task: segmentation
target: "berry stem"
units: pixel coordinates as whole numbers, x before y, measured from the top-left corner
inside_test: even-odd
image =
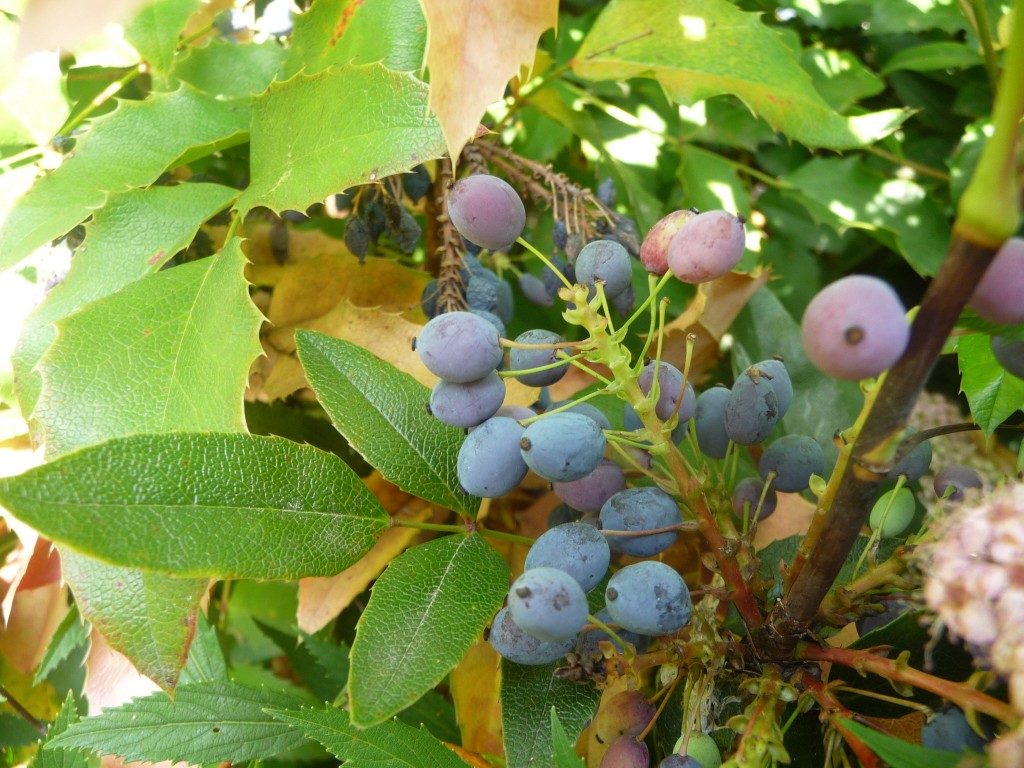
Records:
[[[405,520],[392,517],[390,526],[457,534],[467,534],[467,525],[429,523],[412,520]],[[472,527],[477,532],[486,537],[530,546],[534,543],[534,539],[520,535],[484,528],[474,523]]]
[[[520,237],[515,241],[524,247],[538,258],[550,269],[557,275],[565,287],[572,289],[572,285],[562,272],[556,268],[552,262],[542,253],[523,238]]]

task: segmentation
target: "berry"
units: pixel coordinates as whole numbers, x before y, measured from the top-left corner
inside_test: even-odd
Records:
[[[882,494],[875,503],[871,511],[869,522],[871,528],[878,531],[883,538],[897,536],[905,531],[912,521],[915,511],[915,501],[913,493],[909,489],[905,488],[893,489]]]
[[[460,484],[467,493],[481,497],[496,498],[509,493],[523,480],[528,470],[519,450],[519,442],[525,428],[511,418],[496,416],[488,419],[470,432],[460,449],[457,461],[457,471]]]
[[[741,260],[745,247],[744,219],[721,210],[713,210],[698,214],[683,224],[669,243],[667,261],[669,268],[676,277],[687,283],[703,283],[720,277],[730,272]]]
[[[508,604],[513,621],[528,634],[549,642],[557,642],[569,639],[575,639],[585,624],[588,616],[588,605],[586,596],[576,579],[564,571],[553,567],[538,567],[524,572],[510,587]]]
[[[761,505],[760,512],[755,518],[754,514],[760,502],[764,484],[759,478],[745,478],[736,485],[732,495],[732,506],[734,514],[741,520],[746,516],[752,521],[765,519],[775,512],[777,504],[777,493],[771,487],[765,495],[764,501]]]
[[[779,419],[781,420],[789,408],[792,400],[793,390],[791,380],[783,362],[777,359],[770,359],[756,363],[752,367],[769,380],[776,393],[779,411]]]
[[[572,403],[567,412],[584,415],[593,420],[602,429],[611,429],[610,421],[602,411],[592,404],[588,402],[581,402],[577,403],[569,400],[565,400],[552,404],[551,408],[559,408]]]
[[[568,235],[567,228],[565,221],[561,219],[556,219],[553,224],[552,229],[552,240],[556,249],[561,250],[565,250]]]
[[[561,500],[573,508],[582,512],[598,513],[610,497],[624,489],[626,485],[626,478],[621,468],[615,462],[603,458],[601,463],[590,473],[575,481],[553,483],[553,491]]]
[[[508,607],[504,607],[496,614],[489,632],[488,639],[494,649],[502,656],[512,662],[523,665],[544,665],[556,661],[572,651],[575,645],[575,638],[552,642],[543,641],[527,633],[515,624]]]
[[[629,317],[633,310],[635,302],[635,292],[631,283],[623,291],[611,298],[611,304],[617,313],[624,318]]]
[[[686,754],[696,760],[702,768],[720,768],[722,761],[720,751],[713,737],[704,733],[691,733],[686,748]]]
[[[928,469],[932,460],[933,450],[930,442],[926,440],[919,443],[897,463],[886,476],[889,479],[896,480],[899,475],[905,475],[907,482],[913,482],[921,478]],[[911,428],[907,430],[909,436],[918,430]]]
[[[604,293],[610,298],[617,296],[631,284],[631,264],[629,254],[623,246],[610,240],[595,240],[583,247],[576,258],[575,264],[576,278],[579,283],[590,286],[592,291],[598,279],[604,283]]]
[[[509,246],[520,236],[525,224],[525,208],[516,191],[505,181],[495,176],[479,174],[466,177],[457,181],[449,192],[448,201],[448,210],[451,222],[463,237],[476,244],[490,250],[500,250]]]
[[[664,275],[668,270],[668,251],[671,240],[683,225],[698,213],[693,209],[684,209],[672,212],[657,222],[648,232],[641,245],[639,255],[641,261],[648,272],[659,276]]]
[[[694,417],[695,429],[698,445],[702,453],[711,458],[720,459],[724,458],[730,441],[725,426],[725,409],[731,393],[727,387],[717,386],[704,391],[697,399]]]
[[[571,283],[575,281],[575,272],[573,268],[557,257],[550,258],[551,264],[557,271],[557,273],[549,267],[545,265],[541,278],[549,295],[554,299],[557,295],[560,288],[564,285],[560,279],[559,274],[563,275]]]
[[[500,317],[489,311],[478,309],[471,309],[470,313],[484,319],[494,327],[500,338],[503,338],[506,334],[506,328]]]
[[[391,237],[402,253],[406,255],[413,253],[420,239],[422,233],[422,229],[418,221],[409,211],[402,209],[400,216],[400,222],[398,227],[393,231],[389,233]]]
[[[583,656],[593,656],[600,653],[599,642],[609,640],[620,653],[625,650],[608,633],[603,630],[595,628],[581,634],[577,648],[577,652]],[[622,641],[633,645],[638,651],[643,652],[649,644],[649,638],[645,636],[620,628],[614,630]],[[616,623],[612,618],[606,607],[595,614],[596,619],[607,625]]]
[[[643,561],[623,567],[611,577],[605,592],[607,608],[617,623],[628,630],[645,635],[659,636],[671,634],[688,623],[692,609],[689,591],[681,576],[672,567],[657,561]]]
[[[962,754],[967,750],[975,752],[983,752],[987,740],[978,735],[971,727],[963,711],[951,705],[947,708],[938,712],[921,728],[921,742],[923,747]]]
[[[557,362],[559,349],[551,348],[522,349],[512,347],[509,353],[509,366],[511,371],[527,370],[544,366]],[[522,374],[515,376],[519,381],[529,386],[540,387],[553,384],[561,379],[568,370],[568,362],[559,366],[545,370]],[[558,344],[565,340],[559,335],[551,331],[540,329],[534,329],[522,333],[514,340],[518,344]]]
[[[421,295],[420,304],[425,315],[429,318],[434,318],[438,312],[438,302],[440,298],[440,288],[437,280],[432,278],[425,286]]]
[[[550,529],[539,537],[530,548],[523,567],[527,570],[543,567],[559,568],[574,578],[586,593],[597,585],[607,572],[610,560],[610,549],[606,539],[594,526],[581,522],[571,522]]]
[[[654,411],[660,420],[665,421],[672,415],[682,390],[682,402],[678,410],[679,422],[686,422],[692,417],[696,409],[696,396],[689,382],[683,388],[683,374],[674,366],[664,362],[656,363],[652,361],[645,366],[637,380],[637,384],[645,395],[649,394],[653,386],[656,367],[659,390],[659,397]]]
[[[370,233],[366,221],[362,218],[358,216],[350,216],[347,220],[344,235],[344,240],[346,247],[352,254],[356,256],[361,264],[365,263],[365,259],[367,254],[370,238]]]
[[[502,404],[505,394],[505,385],[503,379],[494,371],[480,380],[464,383],[455,383],[442,380],[438,381],[432,391],[429,404],[429,412],[443,422],[450,425],[463,428],[476,426],[493,416]]]
[[[616,198],[616,189],[612,177],[607,177],[599,185],[597,191],[598,200],[604,205],[610,209],[614,206]]]
[[[673,497],[656,487],[640,487],[623,490],[609,498],[601,509],[599,517],[601,528],[607,531],[642,531],[678,525],[682,520],[679,508]],[[650,557],[667,549],[677,538],[678,532],[674,530],[640,536],[608,535],[612,550],[638,557]]]
[[[566,482],[579,479],[596,469],[604,454],[606,439],[600,427],[593,419],[579,413],[563,412],[547,416],[529,425],[524,433],[520,443],[522,455],[529,467],[542,477],[553,482]]]
[[[991,339],[991,348],[994,356],[1001,366],[1009,373],[1024,380],[1024,341],[1011,341],[994,335]]]
[[[589,728],[588,751],[588,761],[594,761],[598,764],[613,743],[624,736],[635,737],[643,732],[656,714],[656,709],[642,692],[637,690],[627,690],[614,695],[602,703]]]
[[[934,480],[934,491],[940,498],[944,497],[951,501],[962,501],[968,489],[983,489],[983,482],[978,472],[968,467],[960,465],[951,465],[944,468],[937,473]],[[952,489],[947,497],[948,489]]]
[[[622,736],[611,744],[600,762],[600,768],[649,768],[650,762],[650,756],[646,744],[633,736]]]
[[[498,334],[494,326],[486,320],[469,312],[450,312],[435,317],[424,326],[415,342],[416,351],[425,366],[438,377],[450,382],[461,383],[477,381],[496,369],[503,357]]]
[[[768,378],[762,376],[755,370],[749,369],[738,377],[732,388],[724,410],[724,424],[726,433],[731,440],[742,445],[751,445],[760,443],[769,435],[780,417],[777,396]]]
[[[414,167],[409,174],[405,174],[401,177],[404,190],[406,194],[413,203],[417,202],[421,199],[429,192],[432,183],[428,170],[421,164]]]
[[[1008,239],[997,252],[968,302],[970,307],[982,318],[992,323],[1008,325],[1024,323],[1024,238],[1016,237]]]
[[[824,470],[824,457],[822,449],[818,442],[811,437],[792,434],[777,439],[766,448],[759,462],[758,469],[762,478],[767,482],[769,474],[775,472],[775,477],[771,482],[776,491],[789,492],[799,492],[807,489],[812,474],[821,476]]]
[[[703,768],[702,764],[694,757],[688,755],[684,756],[677,754],[673,754],[666,757],[658,766],[658,768]]]
[[[855,380],[876,376],[889,368],[902,356],[909,340],[909,328],[905,319],[905,309],[895,291],[885,282],[875,277],[856,275],[841,279],[827,286],[812,299],[802,318],[802,339],[805,350],[812,363],[825,373],[838,379]]]
[[[497,279],[492,281],[479,274],[472,274],[466,286],[466,302],[471,310],[493,311],[498,303],[498,296]]]
[[[532,274],[524,272],[519,276],[518,281],[520,290],[529,301],[539,306],[551,307],[554,303],[554,295],[549,293],[543,281],[538,277]]]

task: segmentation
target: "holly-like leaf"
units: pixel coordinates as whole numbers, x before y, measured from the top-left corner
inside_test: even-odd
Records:
[[[0,501],[12,514],[53,540],[110,563],[186,576],[226,578],[285,579],[336,573],[361,558],[387,526],[387,514],[354,472],[338,457],[287,440],[234,433],[172,433],[118,438],[67,455],[21,475],[0,481]]]
[[[43,386],[34,414],[45,434],[48,455],[56,455],[115,436],[169,430],[244,430],[242,399],[250,364],[261,351],[257,336],[262,317],[249,298],[243,270],[246,261],[238,239],[233,239],[218,257],[192,262],[151,275],[58,322],[58,337],[39,363]]]
[[[399,721],[392,721],[362,731],[349,724],[347,713],[337,709],[328,708],[321,710],[303,709],[299,711],[268,710],[269,714],[303,732],[305,736],[320,743],[346,765],[369,766],[376,768],[466,768],[467,764],[452,751],[425,730],[412,727]]]
[[[734,94],[774,129],[810,147],[849,148],[867,145],[894,131],[909,114],[896,109],[850,117],[839,116],[815,90],[810,79],[777,32],[765,26],[756,13],[743,12],[725,0],[679,0],[670,4],[655,0],[612,0],[603,9],[573,60],[575,73],[591,80],[622,80],[632,77],[654,77],[674,101],[691,103],[723,94]]]
[[[284,74],[287,79],[302,70],[307,74],[314,74],[335,66],[368,64],[380,61],[388,69],[404,72],[418,71],[423,63],[427,34],[427,26],[418,0],[320,0],[295,19]]]
[[[463,440],[461,431],[445,425],[425,412],[430,392],[415,380],[352,343],[310,331],[297,330],[295,336],[299,357],[310,383],[335,426],[361,455],[390,481],[404,490],[445,507],[470,513],[475,510],[479,500],[460,492],[456,470],[457,456]]]
[[[264,759],[273,757],[304,742],[302,734],[263,711],[271,708],[278,710],[298,709],[302,701],[282,690],[251,687],[232,682],[191,684],[179,686],[173,699],[160,692],[102,712],[72,725],[62,734],[49,743],[56,748],[87,750],[94,753],[121,757],[126,761],[184,761],[194,765]]]
[[[190,48],[175,61],[172,75],[211,95],[241,99],[263,92],[280,72],[287,51],[274,41],[257,44],[240,45],[234,41],[214,40],[200,48]]]
[[[164,74],[168,72],[172,64],[180,32],[190,17],[200,6],[199,0],[152,0],[141,9],[125,29],[125,37],[144,59],[150,68]]]
[[[54,721],[47,730],[46,741],[41,745],[33,763],[33,768],[87,768],[88,760],[86,756],[78,752],[52,747],[52,741],[64,733],[68,728],[80,720],[73,692],[69,691],[59,713]]]
[[[503,660],[501,690],[503,733],[508,768],[523,768],[552,765],[554,750],[551,725],[553,708],[569,742],[575,742],[585,725],[593,716],[600,700],[600,692],[592,687],[575,683],[554,675],[554,665],[529,666],[519,665]]]
[[[75,150],[58,169],[38,179],[33,187],[14,204],[0,227],[0,269],[6,269],[18,263],[40,246],[68,231],[104,204],[109,193],[150,184],[165,170],[187,157],[192,159],[244,141],[251,120],[247,102],[220,100],[197,91],[190,86],[183,85],[173,92],[158,92],[143,101],[122,101],[115,111],[95,119],[91,129],[79,139]],[[130,137],[136,151],[125,152],[126,137]]]
[[[276,83],[254,101],[251,146],[251,183],[237,204],[242,212],[260,204],[279,212],[286,209],[305,210],[309,205],[343,189],[409,170],[419,163],[442,156],[445,148],[439,124],[427,111],[428,86],[409,74],[393,72],[380,64],[338,67],[311,76],[300,74],[283,83]]]
[[[558,0],[521,0],[511,3],[494,0],[422,0],[429,33],[426,56],[431,81],[430,108],[442,124],[451,158],[458,158],[465,144],[473,138],[488,106],[503,97],[508,81],[533,65],[538,39],[544,31],[557,25]]]
[[[37,670],[34,680],[32,685],[38,685],[52,671],[74,651],[83,647],[88,643],[90,627],[83,619],[76,604],[72,604],[68,612],[52,636]]]
[[[65,548],[61,554],[62,569],[84,617],[101,630],[109,645],[131,659],[137,669],[167,691],[174,690],[196,630],[196,617],[201,600],[210,585],[206,578],[181,579],[107,564]]]
[[[19,25],[7,17],[0,14],[0,146],[7,145],[13,146],[36,144],[45,145],[66,119],[69,109],[57,52],[39,52],[26,57],[16,57],[15,52],[19,29]]]
[[[408,706],[443,679],[458,662],[497,611],[508,588],[509,570],[503,558],[478,534],[439,538],[412,549],[395,559],[374,585],[371,598],[359,621],[351,655],[349,688],[352,723],[363,728],[381,723]]]
[[[1005,371],[992,353],[990,337],[982,334],[960,336],[957,345],[960,371],[962,375],[961,387],[969,402],[972,416],[986,436],[990,436],[998,426],[1014,413],[1024,407],[1024,381]]]
[[[228,206],[237,196],[237,190],[214,184],[189,183],[168,187],[150,187],[113,195],[107,205],[98,211],[87,225],[83,247],[78,250],[63,281],[50,291],[43,302],[24,321],[18,345],[12,357],[16,387],[22,412],[27,418],[32,414],[39,396],[41,380],[35,366],[57,336],[54,324],[91,302],[101,299],[158,270],[173,256],[191,242],[202,222]]]

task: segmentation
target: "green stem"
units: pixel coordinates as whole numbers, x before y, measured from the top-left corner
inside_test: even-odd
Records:
[[[520,237],[515,241],[524,247],[538,258],[550,269],[558,276],[563,285],[571,290],[573,286],[563,274],[554,265],[547,257],[523,238]]]
[[[140,63],[131,69],[123,76],[102,91],[84,108],[63,126],[62,133],[69,134],[97,109],[120,91],[123,87],[131,82],[145,70],[144,65]]]
[[[391,518],[391,526],[405,528],[457,534],[464,534],[468,532],[466,525],[428,523],[419,521]],[[535,541],[528,537],[476,526],[476,532],[486,537],[531,546]]]

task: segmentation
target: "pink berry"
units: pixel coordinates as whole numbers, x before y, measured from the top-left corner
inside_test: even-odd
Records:
[[[969,305],[980,317],[992,323],[1009,325],[1013,324],[1024,323],[1024,238],[1015,237],[1007,240],[999,250],[970,298]]]
[[[698,214],[684,224],[673,237],[669,245],[667,260],[669,268],[676,277],[686,283],[703,283],[725,275],[737,265],[743,256],[745,245],[744,219],[721,210],[714,210]]]
[[[457,181],[449,193],[448,202],[448,212],[452,223],[462,236],[474,244],[490,250],[500,250],[514,243],[521,234],[525,224],[525,208],[516,191],[505,181],[497,177],[485,174],[479,174],[466,177]]]
[[[639,256],[645,268],[650,274],[663,275],[668,271],[668,251],[671,240],[683,225],[697,215],[696,209],[684,209],[672,212],[657,222],[648,232],[641,246]]]

